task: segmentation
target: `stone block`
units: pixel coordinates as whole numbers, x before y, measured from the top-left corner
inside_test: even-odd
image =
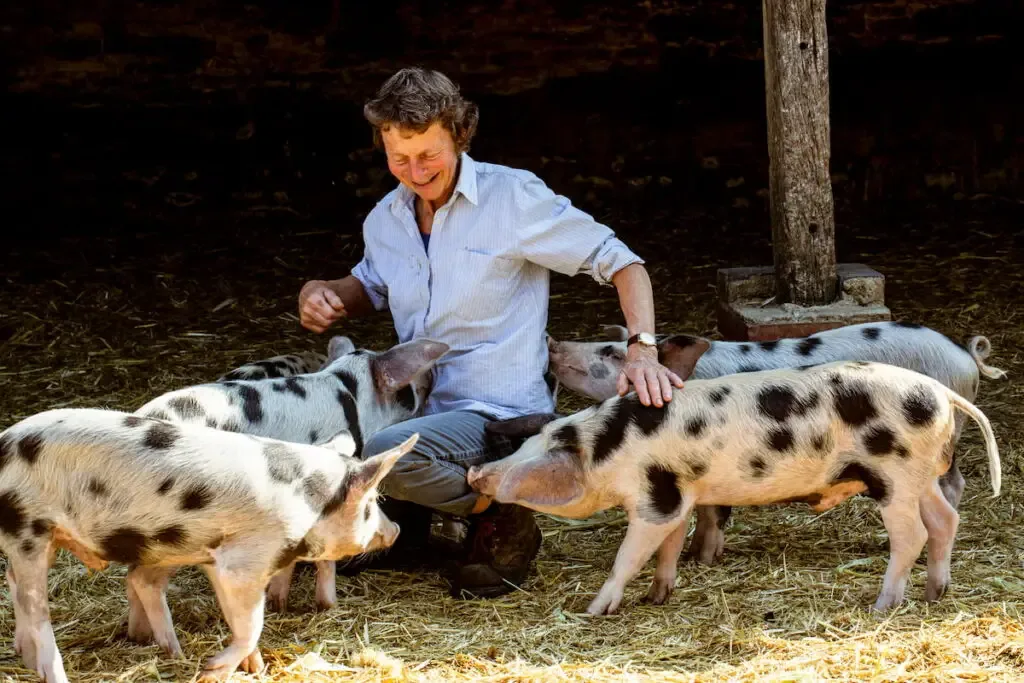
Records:
[[[806,307],[793,304],[778,304],[773,301],[775,293],[774,268],[769,266],[722,269],[718,270],[718,329],[725,339],[741,341],[768,341],[790,337],[801,337],[821,331],[853,324],[891,320],[891,313],[884,303],[884,276],[864,264],[837,264],[838,298],[828,305]]]

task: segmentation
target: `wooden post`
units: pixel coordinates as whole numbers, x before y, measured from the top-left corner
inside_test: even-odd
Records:
[[[792,303],[805,306],[830,304],[836,297],[836,267],[833,199],[830,181],[830,148],[828,58],[824,0],[763,0],[764,45],[767,109],[767,126],[770,163],[770,197],[777,303]]]

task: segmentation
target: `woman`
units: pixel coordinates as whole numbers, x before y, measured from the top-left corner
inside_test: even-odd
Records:
[[[525,577],[541,542],[533,514],[523,508],[493,504],[473,492],[465,482],[468,468],[489,458],[484,426],[488,421],[554,411],[554,400],[544,378],[548,360],[545,337],[551,271],[568,275],[587,274],[601,284],[615,286],[630,335],[626,364],[618,380],[621,395],[633,385],[642,404],[662,406],[683,381],[659,363],[654,340],[654,309],[651,283],[642,262],[610,230],[554,192],[531,172],[475,161],[467,153],[477,127],[478,110],[445,75],[435,71],[407,67],[389,78],[363,109],[378,147],[385,151],[389,170],[400,184],[377,204],[363,223],[364,257],[346,278],[306,282],[299,295],[300,320],[307,329],[320,333],[342,318],[390,310],[400,343],[424,336],[447,343],[452,350],[435,365],[433,387],[422,416],[381,431],[366,441],[363,458],[382,451],[419,431],[417,447],[396,465],[381,486],[384,495],[470,521],[465,553],[451,577],[453,595],[497,596],[514,589]],[[429,533],[429,509],[414,527],[404,519],[398,545],[415,549]]]

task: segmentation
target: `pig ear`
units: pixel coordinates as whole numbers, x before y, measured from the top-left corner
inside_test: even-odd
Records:
[[[620,325],[605,325],[602,326],[606,339],[610,341],[627,341],[629,336],[627,328]]]
[[[567,505],[580,498],[584,493],[582,482],[582,473],[575,453],[562,449],[551,451],[540,457],[530,459],[514,467],[505,474],[498,488],[496,499],[532,508],[541,507],[554,507]]]
[[[557,413],[535,413],[527,415],[503,420],[489,422],[484,425],[485,432],[497,434],[512,438],[524,438],[532,436],[540,432],[543,426],[559,417]]]
[[[419,339],[394,346],[387,351],[378,355],[372,362],[372,371],[378,390],[388,394],[396,392],[406,386],[418,375],[433,366],[437,359],[449,351],[450,347],[445,343],[427,339]]]
[[[344,355],[351,353],[355,350],[355,345],[347,336],[333,336],[330,340],[328,346],[327,359],[325,364],[329,363]]]
[[[356,446],[354,438],[348,429],[344,429],[337,434],[326,441],[321,441],[320,445],[343,455],[352,456],[356,455]]]
[[[675,335],[664,340],[659,346],[659,361],[666,367],[674,372],[683,380],[688,379],[692,373],[696,364],[703,353],[709,349],[711,344],[707,339],[685,335]]]
[[[358,467],[351,481],[351,489],[361,494],[377,487],[382,479],[389,473],[398,460],[412,449],[419,437],[419,433],[415,433],[404,442],[398,446],[366,459]]]

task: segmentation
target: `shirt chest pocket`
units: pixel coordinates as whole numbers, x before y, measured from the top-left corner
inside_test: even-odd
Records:
[[[507,307],[519,284],[521,264],[518,260],[505,257],[498,250],[470,247],[463,247],[458,249],[449,268],[444,268],[440,275],[445,281],[445,288],[453,305],[454,312],[460,317],[469,320],[492,317],[501,314]]]

